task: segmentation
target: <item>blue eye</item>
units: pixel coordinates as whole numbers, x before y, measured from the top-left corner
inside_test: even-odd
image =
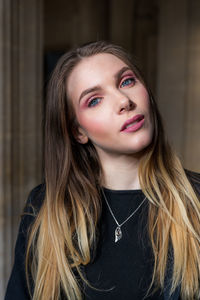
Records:
[[[97,98],[99,97],[95,98],[93,98],[90,102],[89,100],[88,107],[93,107],[97,105],[101,100],[101,98]]]
[[[121,87],[128,86],[130,85],[135,81],[134,78],[128,78],[126,79],[122,82]]]

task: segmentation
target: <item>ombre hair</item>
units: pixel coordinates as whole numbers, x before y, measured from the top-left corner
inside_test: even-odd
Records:
[[[30,271],[34,284],[34,291],[32,296],[34,300],[58,300],[62,292],[70,300],[82,299],[82,282],[89,285],[81,268],[91,262],[98,242],[97,235],[98,222],[101,216],[101,199],[100,192],[103,174],[99,158],[93,145],[90,141],[86,144],[81,144],[75,139],[78,126],[74,110],[66,91],[68,77],[76,65],[85,58],[101,53],[108,53],[116,56],[129,66],[148,90],[154,127],[154,135],[151,143],[145,150],[139,165],[139,179],[142,190],[149,201],[148,223],[149,235],[154,255],[154,267],[150,289],[153,285],[164,290],[166,276],[170,255],[173,261],[171,279],[171,293],[180,286],[181,296],[183,300],[195,299],[199,297],[200,261],[200,205],[197,196],[178,158],[167,142],[161,118],[156,103],[139,70],[128,54],[121,47],[102,41],[84,45],[63,55],[58,62],[49,82],[47,97],[45,133],[45,183],[46,187],[45,198],[41,207],[30,230],[26,259],[27,281],[30,276]]]

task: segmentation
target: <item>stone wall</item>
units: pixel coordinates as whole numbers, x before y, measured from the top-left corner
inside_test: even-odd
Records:
[[[41,155],[42,153],[42,129],[41,124],[42,116],[41,112],[42,104],[42,21],[42,5],[41,1],[11,0],[1,0],[0,3],[0,105],[0,299],[3,299],[3,294],[13,261],[14,247],[21,213],[29,191],[37,184],[41,181],[42,167]]]
[[[158,61],[157,96],[162,113],[164,117],[169,138],[180,156],[186,168],[200,172],[200,86],[199,82],[200,74],[200,1],[196,0],[170,0],[168,1],[161,1],[159,19],[159,36]]]

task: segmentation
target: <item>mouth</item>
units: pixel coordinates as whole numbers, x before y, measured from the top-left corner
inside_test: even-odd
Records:
[[[130,119],[125,122],[122,127],[120,131],[130,132],[135,131],[142,127],[142,126],[144,122],[144,115],[140,114],[137,115]]]

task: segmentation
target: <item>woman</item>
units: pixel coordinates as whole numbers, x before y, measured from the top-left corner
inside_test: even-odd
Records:
[[[139,71],[127,53],[119,47],[105,42],[95,42],[83,46],[64,55],[59,61],[53,73],[49,84],[46,114],[45,143],[45,184],[38,187],[31,192],[21,223],[16,249],[14,266],[7,290],[6,299],[61,299],[174,299],[199,299],[200,259],[200,205],[198,200],[200,192],[200,175],[190,172],[185,172],[179,160],[166,141],[161,119],[157,106]]]

